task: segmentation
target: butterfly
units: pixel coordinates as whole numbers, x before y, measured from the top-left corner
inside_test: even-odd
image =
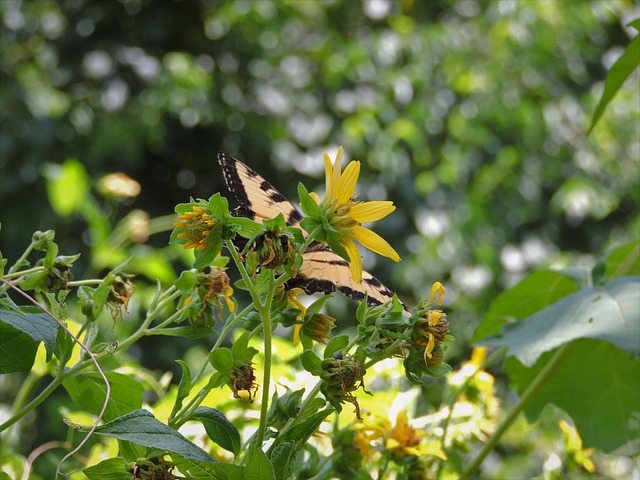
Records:
[[[303,261],[295,276],[286,283],[287,289],[300,288],[308,294],[318,293],[329,294],[338,291],[358,301],[363,300],[366,293],[369,305],[378,305],[390,301],[395,294],[367,271],[362,271],[362,282],[356,283],[352,278],[348,263],[341,257],[329,249],[328,245],[313,241],[303,254]],[[217,158],[222,168],[227,188],[236,198],[239,205],[231,214],[248,218],[260,223],[264,220],[271,219],[282,213],[288,226],[297,227],[304,217],[290,201],[255,171],[240,161],[220,151]],[[403,304],[405,311],[409,312],[408,308]]]

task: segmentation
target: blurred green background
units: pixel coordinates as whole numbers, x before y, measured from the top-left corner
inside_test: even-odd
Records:
[[[0,249],[11,265],[29,242],[34,230],[54,229],[62,254],[84,253],[76,279],[100,275],[133,254],[137,281],[173,281],[180,248],[167,247],[170,220],[152,221],[172,213],[175,204],[227,191],[215,155],[220,149],[243,160],[294,201],[299,180],[316,192],[323,188],[322,154],[344,146],[347,158],[363,161],[359,200],[393,199],[398,211],[374,227],[403,257],[400,265],[364,252],[364,265],[410,304],[429,292],[434,280],[446,285],[445,305],[456,340],[446,354],[454,369],[469,352],[468,340],[496,295],[536,268],[590,265],[602,251],[640,234],[640,77],[637,71],[615,98],[590,136],[586,136],[607,72],[636,32],[624,26],[640,12],[632,0],[546,1],[401,0],[397,1],[35,0],[0,0],[0,222]],[[107,173],[122,172],[142,184],[140,195],[119,202],[92,187]],[[145,357],[148,368],[172,369],[180,343],[149,338],[135,347],[154,353],[154,342],[163,342],[163,358]],[[154,235],[134,237],[124,226],[133,210]],[[354,309],[352,303],[330,303],[338,322]],[[120,321],[116,329],[133,329]]]
[[[317,1],[164,1],[4,0],[0,2],[1,19],[0,162],[1,243],[3,254],[14,262],[35,229],[55,229],[64,253],[88,252],[95,239],[87,230],[86,216],[54,213],[47,195],[47,183],[61,174],[60,163],[76,158],[95,182],[104,174],[122,171],[142,184],[141,195],[122,204],[96,196],[112,224],[134,208],[155,217],[170,214],[176,203],[226,190],[214,155],[221,149],[244,160],[293,200],[299,180],[310,189],[322,188],[322,153],[344,145],[347,158],[364,161],[359,199],[393,199],[399,210],[375,227],[404,257],[399,266],[365,253],[364,264],[410,303],[427,294],[436,279],[446,284],[453,333],[467,339],[497,293],[537,267],[588,264],[607,247],[638,234],[640,131],[639,75],[626,84],[589,138],[585,136],[607,72],[634,33],[623,25],[639,14],[632,1]],[[151,245],[166,245],[167,232],[150,237]]]

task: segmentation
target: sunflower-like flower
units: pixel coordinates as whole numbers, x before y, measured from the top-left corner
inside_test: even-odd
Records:
[[[396,261],[400,261],[399,254],[381,237],[361,224],[380,220],[394,211],[395,207],[391,201],[381,201],[359,202],[355,200],[354,192],[360,171],[360,162],[352,160],[342,172],[341,167],[344,148],[340,147],[333,165],[328,154],[324,155],[326,190],[325,198],[321,199],[316,193],[307,194],[302,186],[301,205],[308,217],[301,225],[310,232],[317,226],[322,225],[324,233],[317,238],[327,242],[333,251],[349,262],[352,278],[359,283],[362,278],[362,263],[355,241],[372,251]],[[314,199],[317,207],[307,208],[303,197],[309,195]]]
[[[360,437],[359,448],[364,456],[368,444],[381,442],[382,451],[397,460],[410,456],[420,458],[428,455],[435,456],[443,460],[447,460],[446,454],[439,447],[435,447],[423,441],[428,432],[416,428],[411,425],[406,411],[402,410],[398,413],[394,426],[386,417],[374,416],[371,420],[367,420],[362,424],[355,427],[367,437],[367,443]]]
[[[187,239],[183,245],[185,249],[192,248],[196,250],[202,250],[206,249],[208,245],[205,241],[207,237],[216,223],[210,215],[206,213],[205,209],[199,206],[193,206],[192,211],[186,212],[179,216],[179,222],[174,223],[174,227],[182,228],[185,230],[177,235],[177,239]]]

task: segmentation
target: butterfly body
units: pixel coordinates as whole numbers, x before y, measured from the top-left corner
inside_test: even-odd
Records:
[[[348,263],[323,243],[313,241],[303,254],[303,262],[295,277],[287,282],[286,288],[302,288],[307,294],[320,293],[328,294],[338,291],[360,302],[367,295],[368,303],[374,305],[385,303],[393,298],[394,293],[368,272],[363,271],[362,281],[357,283],[352,278]],[[273,218],[282,213],[288,226],[298,227],[303,217],[296,207],[283,195],[255,171],[240,161],[222,152],[218,156],[218,161],[222,168],[227,187],[236,198],[239,205],[232,213],[234,215],[249,218],[257,222]],[[403,304],[404,309],[409,312],[408,308]]]

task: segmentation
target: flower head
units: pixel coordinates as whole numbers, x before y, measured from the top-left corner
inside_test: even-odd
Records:
[[[325,230],[326,240],[333,251],[348,260],[353,280],[357,282],[362,281],[362,263],[355,241],[372,251],[396,261],[400,261],[399,255],[384,239],[369,229],[362,226],[363,223],[376,221],[385,217],[396,209],[391,201],[381,201],[359,202],[355,200],[354,192],[360,171],[360,161],[351,161],[343,172],[341,166],[344,148],[340,147],[333,165],[328,154],[324,155],[326,190],[325,198],[321,200],[317,194],[311,195],[319,208],[316,215],[310,212],[304,211],[312,219],[306,220],[308,226],[302,225],[310,232],[309,226],[314,226],[313,220],[322,224]],[[315,217],[324,217],[324,222]]]
[[[365,423],[357,427],[361,432],[366,432],[368,442],[380,442],[384,452],[396,460],[411,456],[413,457],[422,458],[427,455],[435,456],[443,460],[447,459],[446,455],[440,448],[431,446],[422,440],[428,435],[426,431],[418,429],[411,425],[408,418],[407,412],[403,410],[399,412],[394,425],[385,417],[374,415],[372,420],[366,420]],[[361,440],[361,451],[366,450],[365,443]]]
[[[183,245],[185,249],[192,248],[196,250],[203,250],[207,248],[206,240],[212,229],[216,223],[213,219],[210,214],[206,213],[204,208],[200,206],[193,206],[191,211],[184,213],[177,218],[181,221],[174,223],[175,227],[184,229],[184,231],[177,234],[177,239],[187,239]]]

